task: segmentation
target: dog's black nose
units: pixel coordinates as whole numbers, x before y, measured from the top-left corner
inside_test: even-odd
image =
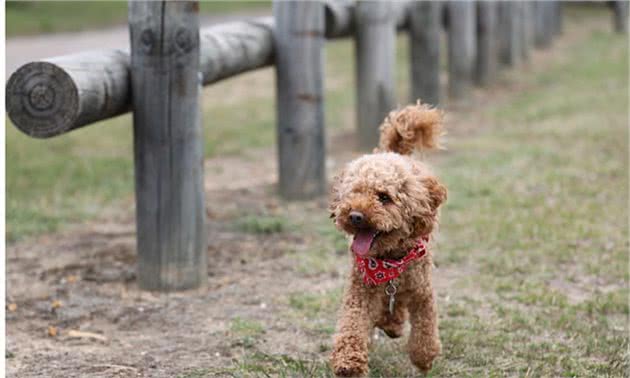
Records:
[[[350,222],[355,226],[362,226],[365,219],[364,215],[360,212],[356,211],[351,211],[349,215]]]

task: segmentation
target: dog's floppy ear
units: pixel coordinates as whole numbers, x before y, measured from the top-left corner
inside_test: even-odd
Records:
[[[419,215],[434,218],[437,214],[438,207],[447,199],[447,188],[441,184],[434,175],[424,175],[419,175],[414,177],[407,182],[404,189],[408,195],[415,204],[413,212]]]
[[[419,162],[416,162],[413,170],[414,174],[409,177],[403,189],[411,201],[409,204],[411,213],[413,217],[413,228],[418,235],[427,235],[431,233],[438,220],[438,210],[440,206],[447,198],[447,190],[430,171]]]
[[[429,205],[432,211],[436,212],[439,207],[447,198],[447,191],[446,187],[441,184],[435,176],[430,176],[422,179],[423,184],[428,191],[429,195]]]
[[[339,191],[341,183],[343,180],[345,174],[345,170],[341,170],[333,179],[333,180],[328,209],[330,212],[330,218],[335,218],[335,212],[341,200],[340,191]]]

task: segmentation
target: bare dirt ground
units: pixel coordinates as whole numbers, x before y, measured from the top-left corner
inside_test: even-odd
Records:
[[[309,351],[300,336],[301,330],[282,317],[280,308],[290,292],[317,292],[341,285],[340,274],[304,274],[295,270],[295,261],[287,252],[307,246],[313,234],[301,230],[272,234],[246,233],[232,226],[234,219],[244,214],[295,213],[295,219],[325,214],[325,199],[298,205],[280,203],[269,184],[274,178],[271,151],[257,151],[263,154],[263,167],[251,160],[219,158],[207,162],[207,190],[209,278],[207,288],[194,292],[164,295],[139,292],[135,283],[135,230],[131,213],[58,235],[52,235],[8,248],[7,259],[8,302],[17,303],[17,310],[7,312],[8,332],[7,348],[14,357],[8,360],[9,376],[137,376],[170,377],[192,367],[227,366],[235,356],[233,340],[225,336],[234,317],[255,319],[267,328],[266,344],[276,352]],[[73,338],[68,336],[70,329],[102,334],[107,340]],[[56,327],[58,336],[50,337],[48,326]],[[53,301],[60,301],[62,306],[55,308]]]
[[[274,195],[275,157],[274,149],[259,149],[238,157],[217,157],[206,162],[206,208],[208,216],[208,287],[192,292],[169,294],[148,293],[139,290],[135,280],[135,229],[131,198],[108,217],[56,234],[43,236],[7,247],[7,342],[7,375],[18,377],[174,377],[196,377],[234,374],[222,369],[244,363],[245,356],[253,349],[264,354],[289,355],[304,359],[320,359],[329,353],[331,327],[338,302],[318,302],[326,316],[322,321],[291,310],[302,305],[294,302],[306,294],[336,293],[343,285],[343,277],[350,267],[343,244],[336,237],[324,238],[323,225],[327,224],[326,198],[300,203],[284,203]],[[489,101],[504,101],[520,89],[500,82],[493,90],[479,91],[471,102],[452,111],[448,121],[450,137],[455,138],[473,133],[487,121],[471,111]],[[440,306],[458,297],[473,301],[491,293],[481,294],[473,284],[451,287],[455,276],[465,283],[475,269],[473,261],[459,264],[441,264],[435,277]],[[328,173],[335,173],[344,162],[354,157],[351,134],[346,130],[331,135]],[[270,230],[257,224],[243,226],[242,220],[252,216],[282,220]],[[534,55],[531,64],[543,66],[555,54],[552,50]],[[566,46],[581,34],[577,33],[562,38]],[[481,303],[478,313],[486,311]]]

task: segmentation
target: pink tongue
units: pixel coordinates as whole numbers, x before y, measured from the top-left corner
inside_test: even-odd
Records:
[[[370,230],[368,231],[359,231],[355,236],[351,246],[352,251],[357,255],[364,256],[368,253],[376,233],[375,231]]]

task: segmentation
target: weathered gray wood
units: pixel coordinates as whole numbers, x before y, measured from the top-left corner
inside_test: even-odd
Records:
[[[563,31],[563,4],[561,0],[553,0],[553,34],[556,36],[561,35]]]
[[[325,0],[325,20],[326,38],[336,38],[345,37],[352,34],[355,28],[354,11],[355,1],[351,0]]]
[[[61,134],[99,120],[115,116],[129,110],[130,106],[129,55],[123,51],[112,50],[101,52],[96,51],[47,59],[24,65],[11,76],[6,87],[6,101],[8,115],[15,126],[28,135],[34,137],[43,138]]]
[[[199,59],[198,7],[197,1],[129,1],[129,17],[131,49],[132,98],[134,106],[134,144],[136,191],[138,268],[138,284],[143,289],[166,291],[194,288],[205,283],[207,275],[203,178],[203,150],[199,103],[200,88]]]
[[[516,1],[508,1],[499,3],[499,22],[500,46],[499,50],[500,60],[503,64],[511,67],[519,64],[522,53],[520,43],[522,42],[520,32],[521,16],[519,6],[520,4]]]
[[[276,24],[274,35],[276,50],[278,158],[279,162],[279,192],[285,199],[307,199],[323,194],[326,188],[325,171],[323,84],[324,57],[323,53],[325,26],[323,3],[315,1],[274,1],[273,12]]]
[[[340,38],[350,36],[355,32],[355,9],[356,1],[352,0],[324,0],[325,7],[326,33],[326,38]],[[396,1],[391,3],[394,9],[396,29],[399,31],[407,29],[409,23],[408,10],[416,1]]]
[[[393,4],[387,1],[366,1],[357,3],[355,16],[356,24],[356,46],[355,51],[356,55],[357,113],[359,148],[363,150],[370,150],[376,146],[378,141],[378,128],[384,118],[395,106],[395,35],[396,29],[395,24],[396,14]]]
[[[477,43],[476,66],[476,84],[483,86],[491,84],[497,75],[498,63],[498,3],[494,1],[481,1],[477,3]]]
[[[246,21],[231,22],[205,28],[200,31],[200,70],[203,76],[203,84],[208,85],[239,74],[245,72],[272,65],[274,60],[273,30],[274,26],[272,17],[265,17]]]
[[[545,1],[536,1],[535,4],[534,10],[535,40],[534,40],[536,48],[545,48],[550,47],[553,33],[550,15],[553,7],[551,2]]]
[[[424,103],[438,105],[440,100],[440,38],[442,26],[441,21],[441,12],[444,5],[438,1],[417,1],[412,3],[409,9],[410,50],[411,60],[411,102],[415,103],[418,98]]]
[[[555,0],[551,0],[545,2],[546,9],[544,14],[547,32],[549,35],[549,46],[553,42],[553,38],[556,34],[556,6],[557,2]]]
[[[528,61],[530,58],[530,52],[534,45],[534,5],[532,1],[521,1],[521,14],[522,18],[521,25],[521,55],[524,61]]]
[[[630,3],[626,0],[620,1],[613,1],[613,20],[614,30],[619,33],[628,33],[628,26],[629,8]]]
[[[449,82],[449,96],[457,100],[462,99],[468,95],[472,86],[476,62],[476,6],[474,1],[449,1],[448,6],[449,32],[448,30]]]

